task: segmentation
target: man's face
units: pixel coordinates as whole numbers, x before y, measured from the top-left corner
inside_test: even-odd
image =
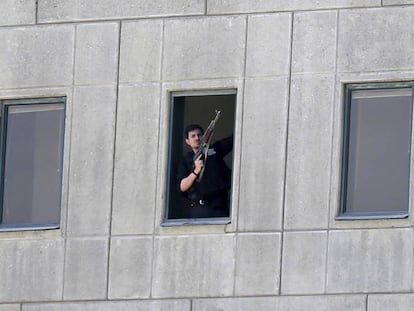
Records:
[[[187,145],[189,145],[193,150],[198,148],[199,147],[202,135],[202,133],[200,129],[196,129],[188,132],[188,137],[186,140]]]

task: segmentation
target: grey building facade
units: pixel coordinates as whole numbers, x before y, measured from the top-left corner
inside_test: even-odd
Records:
[[[344,86],[350,83],[380,83],[408,82],[414,80],[414,0],[323,0],[319,1],[273,0],[122,0],[3,0],[0,5],[0,100],[55,98],[65,98],[66,106],[62,169],[62,191],[59,228],[30,230],[0,229],[0,311],[110,310],[227,311],[273,310],[284,311],[320,310],[353,311],[411,311],[414,306],[414,242],[412,200],[414,187],[410,182],[408,217],[371,219],[337,219],[340,208],[344,115]],[[231,215],[228,223],[165,225],[171,98],[173,92],[212,92],[236,90]]]

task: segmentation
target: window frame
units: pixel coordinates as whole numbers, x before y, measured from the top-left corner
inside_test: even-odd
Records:
[[[175,191],[170,183],[173,177],[174,165],[172,164],[173,154],[173,144],[178,138],[174,136],[175,126],[176,122],[183,122],[183,120],[177,118],[175,114],[176,110],[176,101],[178,98],[193,97],[198,97],[228,95],[234,95],[234,111],[236,111],[237,105],[237,96],[238,92],[237,88],[227,88],[225,89],[193,90],[185,91],[169,91],[169,98],[170,107],[169,112],[169,127],[167,160],[166,189],[166,195],[165,204],[163,210],[163,215],[161,223],[161,227],[170,227],[190,225],[210,225],[231,224],[232,208],[233,203],[231,199],[233,191],[234,177],[234,169],[232,172],[232,187],[230,193],[229,216],[227,217],[188,218],[169,218],[170,210],[172,202],[171,195],[171,191]],[[233,135],[236,128],[236,112],[233,117]],[[179,136],[180,141],[184,141],[182,131],[180,131]],[[234,155],[233,153],[232,164],[234,166]]]
[[[41,230],[59,229],[61,227],[62,215],[63,191],[64,160],[65,140],[67,109],[67,100],[65,95],[60,97],[21,98],[16,99],[10,98],[4,99],[0,99],[0,107],[1,111],[0,120],[0,198],[0,232],[5,231],[18,231]],[[7,143],[7,125],[8,111],[9,107],[14,106],[46,105],[48,104],[59,104],[63,105],[63,113],[64,117],[62,134],[61,139],[61,155],[60,180],[61,184],[60,191],[60,201],[56,209],[58,209],[59,218],[58,222],[20,223],[6,224],[2,223],[3,214],[4,184],[4,180]]]
[[[408,218],[411,207],[412,187],[411,174],[412,176],[413,148],[414,147],[413,138],[414,130],[413,132],[414,122],[413,118],[414,112],[414,81],[407,81],[405,82],[382,82],[360,83],[353,83],[345,84],[343,88],[343,98],[344,102],[343,106],[342,147],[342,158],[341,162],[340,195],[338,214],[336,216],[335,220],[358,220],[381,219],[399,219]],[[406,211],[381,211],[369,212],[365,211],[357,212],[346,212],[347,181],[348,175],[349,154],[350,132],[351,120],[352,92],[362,90],[366,91],[373,90],[401,89],[404,88],[411,89],[411,124],[409,136],[410,151],[409,172],[408,188],[409,190],[408,205]]]

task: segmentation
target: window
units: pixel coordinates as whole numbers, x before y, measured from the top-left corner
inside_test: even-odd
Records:
[[[236,90],[222,90],[218,91],[182,92],[171,93],[169,153],[167,200],[164,225],[180,225],[188,223],[228,223],[230,218],[230,205],[233,155],[232,151],[236,95]],[[197,174],[199,169],[194,166],[194,154],[200,146],[198,139],[217,116],[217,119],[210,145],[206,149],[205,164],[201,174]],[[184,133],[187,127],[188,132]]]
[[[341,210],[338,219],[357,218],[402,218],[408,216],[410,192],[410,174],[413,102],[413,89],[414,83],[407,83],[379,84],[357,84],[347,85],[345,89],[345,116],[341,200]]]
[[[54,228],[59,227],[61,202],[63,149],[65,113],[65,100],[61,98],[5,100],[0,101],[1,115],[1,124],[0,209],[0,230],[14,230],[44,228]]]

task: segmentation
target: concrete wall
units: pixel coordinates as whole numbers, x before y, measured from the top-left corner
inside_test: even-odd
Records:
[[[341,131],[342,127],[343,83],[355,82],[414,80],[414,0],[333,0],[310,1],[290,0],[151,0],[2,0],[0,6],[0,98],[66,96],[68,105],[65,153],[64,192],[61,229],[44,231],[0,232],[0,311],[110,310],[227,311],[272,310],[411,311],[414,305],[414,253],[413,218],[394,220],[336,221],[339,197]],[[160,227],[164,210],[167,169],[169,91],[212,90],[221,88],[238,89],[237,100],[233,200],[231,225]]]

